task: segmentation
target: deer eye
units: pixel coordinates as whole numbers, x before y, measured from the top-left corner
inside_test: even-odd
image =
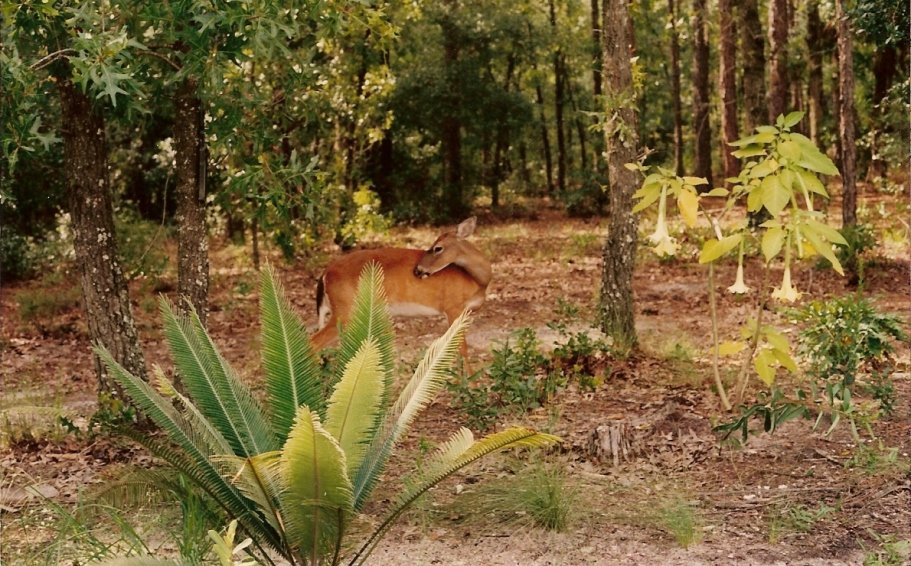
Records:
[[[443,247],[441,246],[434,246],[432,249],[432,253],[437,254],[438,254],[442,253],[443,249]]]

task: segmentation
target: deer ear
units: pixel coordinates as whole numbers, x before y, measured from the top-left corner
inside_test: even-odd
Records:
[[[476,217],[472,216],[459,224],[457,230],[457,236],[460,238],[466,238],[470,236],[474,231],[476,226]]]

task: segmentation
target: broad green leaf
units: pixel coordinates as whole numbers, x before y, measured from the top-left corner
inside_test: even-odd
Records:
[[[787,129],[792,127],[801,121],[805,114],[803,111],[793,111],[784,117],[783,124]]]
[[[721,240],[712,239],[707,241],[704,245],[699,258],[699,263],[703,264],[712,262],[733,250],[739,244],[742,239],[742,234],[736,234],[725,237]]]
[[[770,228],[765,231],[761,243],[762,252],[767,263],[772,261],[778,254],[781,250],[785,239],[786,231],[779,227],[777,228]]]
[[[790,201],[792,194],[789,190],[782,185],[779,175],[769,175],[763,179],[761,184],[762,190],[762,205],[769,211],[773,217],[777,217],[788,204]]]
[[[825,237],[821,235],[813,225],[805,224],[802,231],[803,236],[807,239],[811,246],[821,255],[830,262],[834,270],[841,275],[845,275],[843,269],[831,246],[833,245],[822,239]]]
[[[765,144],[769,143],[775,139],[778,130],[774,130],[774,132],[762,131],[756,134],[742,138],[733,142],[730,142],[729,145],[740,147],[741,146],[745,146],[753,144]]]
[[[838,231],[830,226],[819,221],[813,218],[804,218],[804,225],[810,227],[828,241],[834,244],[845,246],[849,245],[848,243],[842,234]]]
[[[353,477],[362,462],[364,452],[372,437],[371,431],[375,431],[377,416],[381,408],[378,403],[384,396],[383,388],[384,384],[380,363],[380,353],[376,342],[371,339],[364,343],[361,349],[349,362],[329,401],[326,417],[325,429],[335,437],[346,457],[349,477]]]
[[[768,387],[775,383],[775,370],[771,364],[776,360],[770,350],[766,349],[762,349],[756,356],[753,361],[755,369],[760,378]]]
[[[640,167],[637,163],[624,163],[624,167],[628,170],[635,172],[635,171],[639,171]]]
[[[775,348],[772,352],[773,357],[786,369],[790,372],[796,374],[798,371],[798,367],[796,363],[789,353]]]
[[[637,203],[632,210],[634,214],[649,207],[657,200],[661,192],[659,184],[652,184],[650,185],[645,185],[634,194],[632,198],[641,198],[642,200]]]
[[[739,341],[726,341],[719,344],[718,354],[723,357],[736,355],[738,353],[742,351],[747,347],[746,343]]]
[[[721,187],[717,187],[706,193],[701,196],[708,197],[723,197],[728,195],[729,191],[726,189]]]
[[[802,154],[801,147],[799,144],[793,141],[784,141],[778,144],[778,152],[784,157],[790,160],[795,161],[800,159]]]
[[[766,151],[765,146],[761,145],[749,145],[738,150],[733,151],[732,154],[736,157],[742,159],[746,159],[752,157],[763,155],[766,155]]]
[[[767,134],[778,135],[778,130],[776,127],[768,125],[762,125],[757,127],[756,126],[756,131],[760,133]]]
[[[698,218],[698,211],[699,197],[694,193],[684,190],[679,193],[677,202],[680,213],[686,225],[691,228],[697,224]]]
[[[751,170],[749,174],[751,178],[761,179],[775,172],[781,165],[773,158],[769,158],[762,161]]]
[[[805,170],[800,170],[796,172],[797,181],[803,188],[810,192],[818,194],[825,197],[829,196],[823,184],[815,174]]]
[[[749,212],[756,212],[762,208],[764,196],[764,189],[762,183],[753,185],[752,186],[747,197],[747,208]]]
[[[773,349],[788,353],[790,350],[790,346],[787,339],[784,334],[771,327],[764,327],[763,333],[767,342],[771,345]]]
[[[827,175],[839,175],[839,171],[831,160],[817,148],[815,144],[807,137],[797,133],[791,133],[791,140],[799,144],[801,149],[802,156],[797,162],[801,167]]]
[[[792,192],[793,192],[794,188],[794,184],[796,180],[796,175],[791,169],[783,168],[778,171],[778,176],[783,187]]]
[[[683,182],[690,185],[697,186],[709,184],[708,183],[707,179],[703,177],[695,177],[685,176],[683,178]]]

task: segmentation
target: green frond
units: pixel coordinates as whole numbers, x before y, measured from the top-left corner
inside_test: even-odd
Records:
[[[259,509],[263,517],[276,532],[283,533],[284,529],[282,523],[279,493],[283,488],[280,463],[281,451],[273,451],[252,457],[222,456],[214,459],[224,475],[230,478],[232,483],[245,497],[253,502]]]
[[[235,455],[249,456],[276,449],[277,445],[260,408],[234,371],[218,352],[194,311],[189,318],[177,315],[168,301],[162,300],[161,305],[166,337],[176,366],[182,381],[193,400],[202,413],[229,443]]]
[[[281,465],[286,489],[279,496],[282,500],[282,508],[285,512],[285,527],[293,546],[313,564],[318,564],[338,542],[343,531],[345,521],[352,510],[352,497],[351,484],[347,474],[345,456],[334,437],[323,428],[317,415],[304,406],[299,408],[295,422],[282,451]]]
[[[176,399],[184,409],[182,416],[187,422],[194,436],[202,436],[211,453],[220,454],[232,454],[231,446],[220,432],[202,414],[192,402],[178,391],[166,376],[160,366],[154,365],[152,369],[152,376],[156,388],[164,395]]]
[[[354,474],[363,459],[364,453],[371,438],[380,409],[379,402],[382,396],[384,383],[380,366],[380,353],[376,341],[369,337],[357,353],[348,363],[330,399],[326,417],[325,429],[335,437],[345,455],[349,477]]]
[[[307,333],[306,328],[285,297],[284,291],[270,264],[262,270],[260,302],[262,333],[262,356],[272,424],[279,444],[284,442],[291,427],[298,407],[304,405],[321,415],[325,415],[325,402],[320,381],[320,371]]]
[[[100,566],[184,566],[185,562],[177,560],[166,559],[162,559],[146,556],[135,556],[131,557],[120,557],[96,563]]]
[[[384,382],[384,395],[381,400],[381,407],[386,407],[389,401],[388,396],[393,384],[394,368],[394,352],[393,347],[394,335],[385,295],[384,276],[381,266],[373,261],[363,268],[358,281],[358,287],[353,308],[347,324],[342,330],[337,358],[337,379],[341,379],[343,370],[368,339],[374,339],[380,352],[381,365]]]
[[[164,431],[172,446],[157,442],[150,436],[125,430],[124,433],[145,446],[152,452],[186,475],[192,478],[230,514],[238,518],[248,531],[255,532],[261,541],[279,549],[280,540],[276,532],[269,530],[259,531],[255,529],[256,521],[250,518],[255,512],[252,503],[241,495],[232,485],[223,478],[212,462],[212,457],[217,454],[216,447],[208,445],[206,435],[199,432],[169,401],[160,395],[146,382],[130,373],[117,363],[106,349],[96,345],[95,351],[108,370],[109,374],[123,389],[140,410]]]
[[[421,410],[429,404],[445,383],[447,372],[452,366],[456,358],[460,344],[468,325],[468,315],[466,311],[455,320],[446,333],[431,344],[408,383],[389,412],[380,430],[367,449],[363,462],[354,479],[355,510],[361,509],[378,481],[386,462],[391,454],[395,444]]]
[[[470,442],[474,437],[468,429],[462,428],[451,437],[435,454],[420,473],[406,483],[406,489],[397,497],[390,513],[352,559],[351,564],[360,564],[364,562],[382,536],[400,515],[424,493],[457,471],[486,455],[501,449],[517,447],[541,447],[560,442],[558,437],[519,427],[515,427],[491,434],[476,442]]]

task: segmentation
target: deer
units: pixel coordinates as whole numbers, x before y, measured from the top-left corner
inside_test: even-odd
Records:
[[[316,352],[337,341],[340,325],[346,324],[353,308],[359,277],[364,267],[371,262],[378,263],[384,273],[385,292],[391,316],[410,317],[445,316],[449,325],[466,309],[475,310],[485,302],[487,289],[492,277],[492,269],[489,260],[466,239],[475,231],[477,217],[470,217],[459,224],[455,231],[443,232],[428,249],[383,248],[354,251],[332,260],[318,281],[316,295],[318,330],[310,339]],[[467,344],[463,338],[460,348],[465,370],[470,374]]]

